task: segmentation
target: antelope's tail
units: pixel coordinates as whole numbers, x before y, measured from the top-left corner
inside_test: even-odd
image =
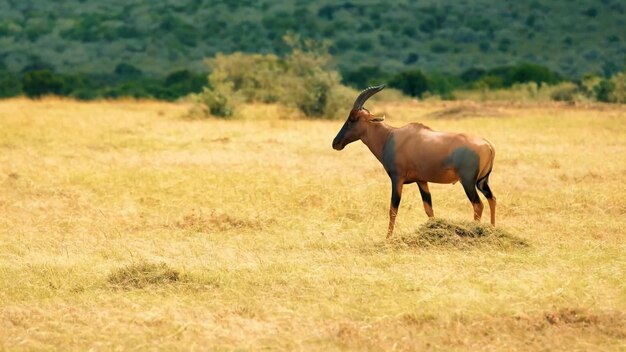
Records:
[[[495,149],[491,143],[491,142],[485,140],[487,144],[490,153],[489,157],[489,161],[486,167],[482,170],[480,170],[478,180],[482,179],[487,177],[491,172],[493,168],[494,164],[495,156]]]

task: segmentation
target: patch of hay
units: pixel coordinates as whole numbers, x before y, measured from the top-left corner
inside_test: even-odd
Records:
[[[425,115],[425,117],[429,118],[440,119],[457,119],[477,117],[502,117],[507,115],[504,112],[498,109],[484,107],[477,104],[472,104],[468,103],[463,105],[453,106],[445,109],[432,112]]]
[[[400,240],[408,246],[413,247],[430,248],[435,247],[467,249],[486,246],[503,249],[524,248],[529,246],[525,240],[512,235],[499,228],[495,228],[488,224],[473,222],[452,222],[441,219],[430,219],[424,224],[420,226],[416,232],[409,234],[401,235]]]
[[[180,280],[180,273],[176,270],[171,268],[165,263],[153,264],[155,263],[137,263],[113,270],[108,276],[107,280],[110,285],[115,288],[124,289],[143,288],[149,285],[164,285],[176,283]]]

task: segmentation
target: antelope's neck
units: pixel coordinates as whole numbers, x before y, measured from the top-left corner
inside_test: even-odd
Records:
[[[393,128],[381,122],[379,123],[373,123],[369,126],[364,135],[361,139],[363,143],[367,146],[377,159],[382,163],[383,154],[385,145]]]

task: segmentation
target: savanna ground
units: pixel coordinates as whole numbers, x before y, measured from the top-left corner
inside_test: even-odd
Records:
[[[385,241],[390,190],[387,174],[360,141],[337,153],[330,142],[344,121],[271,120],[272,107],[252,107],[249,116],[264,115],[259,122],[185,119],[189,106],[151,102],[77,102],[46,99],[36,102],[19,99],[0,102],[0,350],[145,350],[266,349],[289,350],[424,350],[621,350],[626,349],[626,109],[622,106],[567,107],[562,105],[438,103],[371,104],[371,111],[386,111],[388,124],[398,126],[409,121],[421,121],[435,129],[472,132],[490,139],[498,150],[491,183],[498,200],[498,226],[528,245],[507,248],[488,244],[459,248],[452,246],[411,246],[401,240],[414,234],[426,220],[416,185],[405,187],[394,240]],[[456,222],[471,219],[471,209],[459,183],[431,186],[436,217]]]

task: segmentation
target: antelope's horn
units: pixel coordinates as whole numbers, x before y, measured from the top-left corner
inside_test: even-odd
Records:
[[[383,84],[384,85],[372,86],[374,87],[369,87],[363,90],[356,99],[353,108],[353,110],[358,110],[363,108],[363,104],[372,96],[383,89],[384,89],[385,85]]]

